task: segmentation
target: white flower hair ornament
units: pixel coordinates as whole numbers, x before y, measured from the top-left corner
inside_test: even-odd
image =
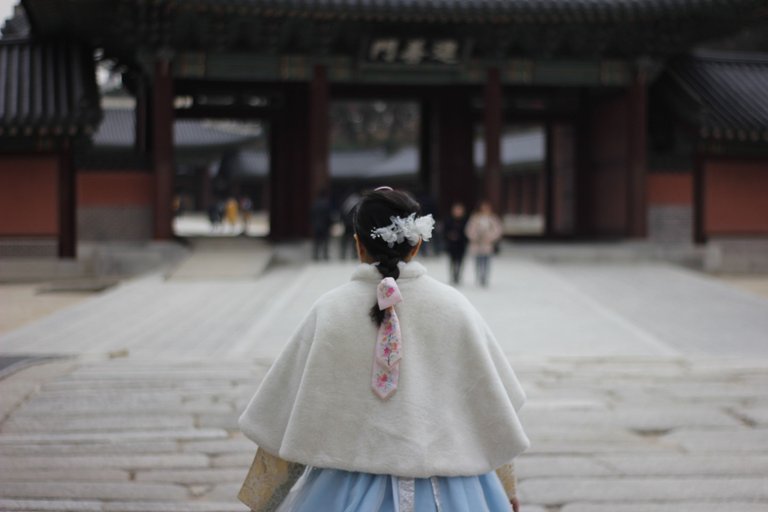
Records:
[[[373,229],[371,232],[371,238],[380,238],[387,243],[388,247],[392,247],[397,243],[401,243],[406,240],[412,246],[416,246],[421,238],[428,242],[431,238],[435,222],[431,214],[416,218],[416,214],[412,213],[406,218],[398,217],[394,216],[390,217],[391,224],[384,227]]]

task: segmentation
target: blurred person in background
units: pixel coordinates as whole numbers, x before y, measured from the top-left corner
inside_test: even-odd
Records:
[[[329,260],[329,240],[332,222],[332,209],[330,199],[327,191],[322,189],[311,206],[310,214],[310,218],[313,240],[313,260],[317,261],[321,259],[325,260]]]
[[[443,232],[446,249],[449,255],[450,263],[450,267],[451,283],[455,285],[460,284],[462,266],[466,251],[468,240],[465,231],[467,223],[466,210],[462,203],[453,203],[451,210],[451,215],[446,219]]]
[[[239,208],[238,201],[233,197],[229,197],[225,204],[225,218],[229,226],[233,231],[235,230],[239,215]]]
[[[222,220],[222,216],[223,206],[221,200],[218,199],[209,205],[207,212],[212,231],[216,232],[221,225]]]
[[[240,213],[242,218],[243,224],[243,229],[242,234],[247,236],[247,233],[252,213],[253,205],[251,199],[247,196],[242,196],[239,203]]]
[[[468,222],[465,231],[470,244],[470,253],[474,255],[476,264],[476,279],[478,284],[483,287],[487,287],[489,278],[491,258],[495,251],[496,244],[502,237],[502,225],[498,216],[494,214],[490,202],[482,201],[477,211],[473,213]]]

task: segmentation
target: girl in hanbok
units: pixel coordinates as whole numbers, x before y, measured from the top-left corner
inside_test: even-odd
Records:
[[[461,293],[427,275],[425,268],[414,260],[422,242],[430,239],[434,223],[432,216],[419,216],[419,204],[408,194],[385,187],[366,193],[358,204],[354,220],[356,246],[361,263],[354,271],[349,282],[324,294],[313,306],[264,379],[239,421],[242,432],[259,447],[238,497],[254,511],[295,512],[505,512],[518,509],[512,460],[530,444],[517,417],[526,395],[485,321]]]

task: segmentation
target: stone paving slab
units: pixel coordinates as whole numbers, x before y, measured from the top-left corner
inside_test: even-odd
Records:
[[[590,455],[585,456],[559,455],[548,456],[529,453],[519,459],[515,464],[516,470],[519,475],[523,475],[527,478],[542,477],[575,477],[598,476],[608,476],[616,474],[616,469],[604,463],[597,457]]]
[[[228,454],[216,455],[211,457],[211,466],[215,468],[231,468],[233,467],[248,468],[253,460],[253,453],[235,453],[233,454]]]
[[[179,504],[139,501],[141,502],[118,502],[104,503],[103,512],[243,512],[247,510],[247,507],[240,503],[228,502],[203,502]]]
[[[202,468],[204,469],[184,470],[165,470],[153,469],[144,471],[140,470],[135,473],[135,481],[174,483],[185,485],[230,483],[239,481],[243,476],[241,468],[231,469],[220,469]],[[230,494],[226,499],[232,499]]]
[[[726,504],[696,501],[685,501],[672,504],[668,503],[610,503],[606,504],[592,503],[579,503],[569,504],[563,507],[559,512],[721,512],[725,509],[729,512],[765,512],[765,505],[757,503],[742,503],[730,501]]]
[[[647,454],[641,457],[621,455],[601,455],[594,458],[595,463],[601,464],[615,474],[631,476],[719,476],[723,475],[736,476],[753,476],[768,475],[768,455],[751,454],[747,456],[729,454],[726,450],[716,455],[701,455],[686,453],[672,455],[668,454]]]
[[[100,416],[96,418],[90,418],[75,416],[60,416],[56,422],[52,424],[41,415],[30,416],[19,414],[2,425],[2,433],[19,432],[76,432],[80,431],[93,432],[130,430],[183,429],[195,427],[194,417],[186,416],[162,416],[158,415],[144,416],[137,415],[125,416]]]
[[[0,496],[11,498],[89,499],[102,500],[130,500],[139,497],[146,500],[183,501],[189,498],[188,491],[182,486],[170,484],[139,483],[127,482],[113,483],[71,482],[0,482]]]
[[[4,499],[0,498],[0,510],[11,512],[99,512],[103,511],[103,503],[96,501],[74,500],[43,500],[21,499]]]
[[[65,442],[73,443],[82,442],[93,442],[114,443],[128,441],[163,439],[185,440],[194,439],[209,439],[222,438],[227,436],[225,431],[218,429],[189,429],[185,430],[167,430],[112,432],[107,433],[101,432],[54,434],[16,434],[0,435],[0,445],[36,443],[43,444],[55,444]]]
[[[653,263],[583,265],[544,263],[518,257],[511,250],[494,260],[490,288],[481,288],[471,284],[470,270],[460,289],[480,310],[508,353],[542,356],[635,357],[717,356],[768,357],[768,299],[742,292],[716,280],[666,264]],[[92,299],[0,336],[0,344],[6,352],[91,354],[100,355],[122,352],[141,357],[206,359],[244,356],[269,360],[276,356],[314,301],[325,292],[347,281],[356,264],[351,262],[301,263],[274,266],[256,279],[230,281],[208,277],[198,280],[166,280],[156,275],[130,281]],[[443,256],[423,259],[433,276],[446,282],[448,263]]]
[[[247,237],[235,237],[231,238],[212,240],[205,238],[192,239],[193,253],[170,272],[169,278],[173,280],[190,280],[231,279],[236,280],[253,279],[262,274],[269,264],[272,258],[272,250],[270,245],[263,240]]]
[[[0,316],[0,335],[14,330],[26,324],[33,322],[42,317],[64,308],[70,307],[88,298],[91,294],[82,292],[66,293],[61,292],[53,293],[40,293],[40,284],[9,284],[5,283],[0,285],[0,301],[3,305],[4,314]]]
[[[485,290],[466,283],[460,288],[487,318],[530,396],[522,417],[534,446],[517,461],[524,512],[629,512],[725,510],[743,512],[768,509],[765,481],[767,472],[768,350],[765,326],[768,302],[695,274],[661,265],[600,265],[545,264],[503,256],[494,260],[491,288]],[[257,448],[237,432],[236,419],[299,320],[318,296],[347,279],[353,264],[279,265],[260,277],[242,282],[205,279],[164,280],[158,275],[129,282],[93,299],[1,337],[1,350],[79,354],[78,359],[25,370],[0,383],[0,510],[192,511],[244,511],[234,496]],[[426,262],[435,278],[446,279],[447,263],[434,257]],[[675,307],[684,309],[673,324]]]
[[[712,510],[718,507],[749,512],[768,507],[768,448],[768,428],[744,418],[744,411],[762,411],[752,395],[754,387],[768,372],[768,361],[749,361],[718,366],[708,359],[521,358],[518,373],[525,388],[532,391],[522,417],[534,445],[517,461],[521,496],[527,512],[687,511]],[[50,376],[26,395],[0,426],[0,510],[243,511],[234,497],[257,448],[236,430],[237,415],[265,372],[263,361],[174,362],[126,358],[109,360],[84,360]],[[694,397],[672,391],[694,389],[703,377],[727,386],[739,400],[725,399],[707,388]],[[130,405],[130,410],[98,416],[98,407],[84,407],[90,402]],[[160,393],[152,399],[152,388],[140,385],[146,377],[162,373]],[[170,410],[158,415],[157,404],[173,404]],[[211,393],[194,396],[203,381]],[[66,508],[81,502],[82,508]]]
[[[177,503],[138,501],[114,501],[106,502],[79,500],[14,500],[0,499],[0,510],[7,512],[243,512],[248,509],[243,505],[229,502],[221,503],[210,502],[190,503]]]
[[[690,355],[755,356],[765,356],[768,327],[768,299],[726,286],[717,280],[683,268],[662,264],[640,263],[627,272],[627,266],[614,264],[594,265],[563,264],[550,267],[557,276],[580,293],[600,304],[609,304],[611,311],[646,334],[673,346],[678,352]]]
[[[133,442],[135,441],[112,443],[105,442],[91,443],[27,443],[0,445],[0,455],[38,456],[49,455],[63,456],[76,455],[109,455],[132,454],[159,454],[178,452],[179,442],[173,438],[161,441]]]
[[[663,437],[664,441],[677,443],[687,451],[692,453],[713,452],[717,453],[724,452],[737,452],[753,453],[757,452],[768,453],[768,428],[744,428],[737,430],[714,430],[680,429]]]
[[[768,502],[768,488],[764,477],[729,477],[716,478],[568,478],[540,478],[524,479],[520,484],[520,498],[524,501],[528,501],[548,506],[561,506],[571,502],[602,502],[625,503],[634,501],[667,502],[673,503],[677,502],[696,501],[728,503],[729,501]]]
[[[711,428],[720,427],[738,427],[743,425],[743,421],[726,409],[708,409],[686,405],[673,406],[664,404],[653,408],[643,407],[629,407],[621,406],[608,409],[590,410],[578,409],[567,411],[560,411],[558,415],[564,423],[570,426],[590,427],[596,425],[606,425],[619,426],[636,432],[667,431],[686,426],[691,426]],[[527,425],[538,427],[545,427],[551,420],[551,413],[546,409],[525,408],[521,416]]]
[[[57,469],[105,468],[140,469],[181,468],[208,467],[208,459],[202,454],[163,454],[161,455],[124,455],[48,457],[30,457],[4,456],[0,462],[0,469],[9,470],[13,468],[22,469],[38,468]]]
[[[69,467],[52,469],[47,467],[39,468],[32,468],[0,467],[0,481],[7,482],[40,482],[55,481],[78,482],[97,482],[101,481],[112,482],[126,481],[130,478],[128,471],[115,469],[107,469],[100,466],[96,468],[91,468]]]
[[[738,407],[733,410],[733,413],[743,419],[743,421],[756,425],[764,426],[768,427],[768,406],[754,407]]]

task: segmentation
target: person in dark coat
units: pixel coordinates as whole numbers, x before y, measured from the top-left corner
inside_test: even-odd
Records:
[[[467,247],[468,241],[465,231],[467,220],[466,211],[463,203],[453,203],[450,216],[446,220],[444,226],[444,238],[447,252],[449,253],[450,263],[451,284],[460,285],[462,266]]]
[[[313,259],[317,261],[321,259],[325,260],[329,260],[329,241],[332,222],[332,209],[330,199],[327,191],[322,190],[318,195],[311,207],[311,223],[313,239]]]

